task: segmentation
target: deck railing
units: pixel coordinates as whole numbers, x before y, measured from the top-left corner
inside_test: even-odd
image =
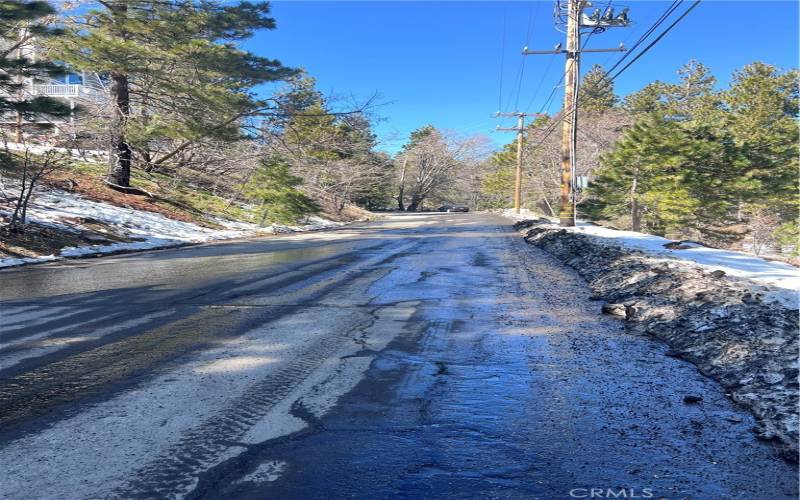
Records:
[[[37,95],[52,96],[75,96],[80,94],[81,92],[82,85],[74,84],[38,84],[34,86],[34,90]]]

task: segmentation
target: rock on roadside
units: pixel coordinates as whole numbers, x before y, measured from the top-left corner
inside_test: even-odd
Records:
[[[625,317],[631,329],[652,335],[667,342],[672,353],[697,365],[701,372],[720,382],[735,401],[750,409],[760,422],[756,434],[760,439],[775,440],[783,457],[798,461],[798,312],[774,302],[767,302],[743,285],[726,279],[719,273],[709,273],[677,261],[651,257],[637,251],[604,245],[594,237],[534,223],[520,227],[528,243],[543,249],[574,269],[587,281],[594,297],[605,301],[604,312]]]

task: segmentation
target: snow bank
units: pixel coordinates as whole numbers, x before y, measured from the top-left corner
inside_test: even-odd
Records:
[[[584,227],[565,229],[549,224],[517,223],[515,227],[524,229],[526,241],[546,251],[573,268],[586,280],[595,298],[605,300],[603,311],[624,317],[632,330],[652,335],[666,342],[672,350],[670,355],[683,358],[697,365],[701,372],[720,382],[735,401],[751,409],[759,420],[758,437],[767,440],[776,440],[780,443],[777,447],[784,456],[796,461],[798,454],[798,372],[797,349],[799,335],[795,292],[793,306],[768,297],[769,289],[764,285],[754,286],[751,281],[729,279],[720,269],[752,273],[747,280],[757,281],[762,278],[788,286],[796,284],[784,265],[764,262],[746,255],[703,248],[693,248],[676,252],[703,250],[709,253],[694,254],[686,259],[703,265],[687,265],[677,258],[665,259],[654,243],[668,240],[641,234]],[[774,276],[760,276],[760,269],[777,269]],[[734,259],[724,266],[709,264]]]
[[[59,258],[51,254],[46,256],[31,257],[19,258],[0,258],[0,268],[4,267],[8,267],[34,263],[44,262],[56,260]]]
[[[571,232],[595,237],[595,243],[640,251],[655,257],[683,261],[707,270],[723,270],[727,276],[741,279],[754,284],[769,287],[772,292],[768,296],[788,306],[797,306],[800,289],[800,269],[788,264],[766,260],[747,253],[712,248],[693,243],[681,243],[682,249],[669,249],[664,245],[677,243],[664,237],[629,231],[615,230],[579,221],[577,228],[558,228]],[[508,209],[502,214],[515,220],[543,219],[524,210],[519,215]]]
[[[292,226],[274,224],[264,227],[251,223],[217,218],[213,220],[225,229],[212,229],[195,224],[171,219],[161,214],[127,208],[90,200],[77,194],[56,190],[39,193],[28,209],[29,221],[69,231],[75,229],[74,219],[93,219],[111,227],[114,233],[127,236],[138,241],[63,248],[58,256],[52,255],[27,258],[0,258],[0,268],[30,263],[50,261],[65,257],[76,257],[126,251],[145,250],[220,240],[290,232],[310,231],[337,227],[345,224],[318,217],[309,217],[304,225]],[[7,211],[0,210],[0,214],[8,215]]]

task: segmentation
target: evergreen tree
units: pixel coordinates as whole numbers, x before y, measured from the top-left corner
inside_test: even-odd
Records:
[[[497,154],[490,159],[490,166],[494,168],[482,178],[481,185],[481,193],[485,199],[488,208],[506,208],[510,206],[512,202],[512,193],[514,188],[515,180],[515,170],[513,166],[504,161],[498,161]]]
[[[580,109],[592,113],[602,113],[615,107],[618,101],[618,99],[614,91],[613,83],[606,78],[605,71],[601,65],[595,64],[584,76],[579,88],[579,99]]]
[[[627,112],[635,116],[638,116],[651,113],[665,113],[666,86],[663,82],[657,81],[648,84],[640,90],[626,96],[621,107]]]
[[[238,48],[237,44],[260,29],[274,29],[275,23],[269,15],[269,4],[265,2],[238,2],[234,4],[188,0],[109,0],[95,3],[92,8],[76,16],[77,22],[68,25],[66,41],[53,47],[59,57],[73,67],[106,75],[110,82],[111,112],[109,131],[110,160],[108,182],[120,186],[129,186],[133,149],[138,148],[147,156],[152,141],[162,139],[174,141],[178,146],[157,161],[162,162],[202,138],[228,141],[241,138],[240,120],[267,106],[253,95],[251,88],[256,85],[285,78],[293,72],[277,61],[257,56]]]
[[[515,183],[516,155],[516,143],[509,143],[503,146],[503,150],[497,152],[492,155],[489,160],[489,166],[492,170],[484,176],[481,185],[481,191],[485,196],[491,208],[505,208],[511,205],[512,201],[512,194]]]
[[[716,136],[707,128],[692,128],[652,113],[629,129],[613,151],[602,158],[602,165],[589,189],[593,198],[586,209],[593,216],[603,218],[630,217],[630,226],[635,230],[643,230],[657,234],[672,232],[684,232],[688,229],[711,231],[729,209],[730,203],[726,188],[730,177],[719,174],[732,162],[735,154],[730,138]]]
[[[665,110],[673,119],[687,122],[694,121],[707,124],[713,123],[718,126],[722,126],[722,111],[720,95],[714,90],[717,80],[711,73],[709,69],[701,63],[693,59],[678,70],[679,80],[677,84],[664,84],[665,100]]]
[[[797,154],[798,122],[798,108],[800,93],[798,89],[798,74],[797,70],[781,73],[776,67],[756,61],[734,74],[730,89],[722,95],[729,111],[727,124],[740,150],[745,165],[743,175],[751,181],[747,191],[739,191],[741,199],[746,202],[758,201],[781,205],[790,210],[785,216],[796,215],[798,158]]]
[[[331,111],[327,102],[320,92],[315,89],[315,80],[305,75],[290,80],[289,90],[279,94],[278,99],[281,118],[272,132],[281,137],[284,142],[296,151],[301,151],[305,157],[322,161],[364,158],[370,155],[376,143],[376,138],[366,117],[357,112],[353,112],[338,114]]]
[[[798,198],[797,184],[800,93],[797,70],[785,72],[761,62],[753,63],[736,72],[728,90],[717,91],[715,78],[706,67],[692,60],[679,71],[679,83],[654,82],[625,99],[622,107],[638,121],[606,156],[589,190],[591,197],[585,208],[595,218],[631,218],[631,227],[657,233],[674,232],[688,234],[697,230],[709,241],[722,243],[741,236],[744,227],[755,243],[774,240],[790,246],[798,232]]]
[[[262,224],[269,222],[289,224],[298,222],[302,217],[319,212],[320,208],[314,201],[297,188],[302,184],[302,179],[291,174],[289,164],[279,156],[275,156],[264,161],[248,184],[246,193],[249,199],[259,202],[260,219]]]
[[[55,76],[63,72],[63,68],[51,62],[31,59],[31,48],[37,39],[42,39],[58,35],[59,31],[48,26],[46,20],[55,14],[53,7],[46,1],[13,1],[1,0],[0,5],[0,79],[0,114],[14,113],[21,119],[31,119],[38,114],[45,114],[56,117],[67,116],[70,112],[69,106],[64,101],[48,97],[30,95],[24,91],[26,81],[39,79],[50,76]]]
[[[332,198],[337,211],[342,210],[348,201],[371,207],[385,207],[388,188],[384,185],[392,175],[392,162],[374,151],[377,141],[368,117],[358,111],[335,112],[331,110],[326,99],[315,87],[315,80],[302,73],[289,79],[287,88],[276,95],[280,117],[270,126],[269,133],[278,140],[273,141],[291,163],[293,173],[300,175],[308,185],[324,192]]]
[[[402,150],[409,150],[418,145],[425,139],[432,136],[436,134],[436,128],[432,125],[429,124],[418,128],[411,132],[408,142],[403,146]]]

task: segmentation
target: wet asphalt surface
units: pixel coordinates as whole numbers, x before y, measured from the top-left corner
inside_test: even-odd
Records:
[[[623,322],[605,316],[575,273],[525,243],[499,217],[469,214],[398,215],[381,222],[324,233],[202,246],[93,260],[79,260],[0,272],[0,462],[14,465],[0,484],[1,498],[589,498],[593,488],[597,498],[653,498],[797,498],[797,466],[778,458],[769,444],[754,439],[750,414],[734,405],[715,382],[700,375],[691,364],[666,356],[665,344],[627,331]],[[282,355],[274,370],[245,372],[252,380],[222,388],[220,398],[185,422],[184,386],[176,385],[171,399],[148,401],[148,392],[186,372],[186,367],[216,349],[252,337],[257,345],[268,341],[250,332],[266,329],[278,339],[297,336],[297,348]],[[148,415],[160,412],[178,422],[163,449],[137,449],[146,440]],[[79,440],[76,436],[108,425],[94,414],[115,416],[115,425],[134,430],[123,440]],[[145,404],[138,427],[118,410],[132,394]],[[87,446],[79,464],[62,451]],[[254,429],[267,425],[266,439],[248,439]],[[688,394],[704,397],[698,405],[682,402]],[[302,425],[278,429],[287,418]],[[237,363],[235,353],[219,357]],[[92,469],[92,480],[79,477]]]

